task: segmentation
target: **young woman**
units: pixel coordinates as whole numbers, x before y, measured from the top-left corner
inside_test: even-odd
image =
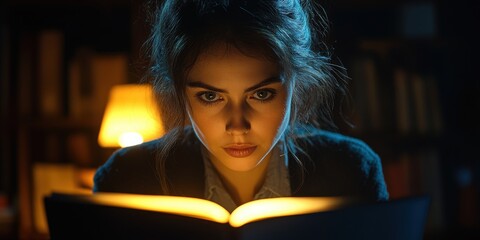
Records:
[[[286,196],[354,196],[385,201],[388,197],[379,157],[362,141],[329,131],[334,124],[331,118],[334,96],[346,90],[344,78],[336,76],[334,65],[330,63],[330,54],[322,40],[327,28],[325,20],[318,7],[306,1],[294,0],[204,0],[165,0],[155,13],[149,46],[152,61],[150,75],[168,134],[157,140],[117,151],[96,173],[94,191],[179,195],[203,198],[215,201],[231,211],[239,205],[255,199]]]

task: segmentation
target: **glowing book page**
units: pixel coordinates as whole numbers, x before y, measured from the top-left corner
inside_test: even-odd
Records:
[[[143,195],[116,193],[101,193],[83,195],[77,194],[69,196],[74,197],[76,201],[80,201],[92,203],[96,205],[100,205],[167,213],[196,218],[224,224],[228,223],[233,227],[239,227],[247,223],[264,219],[278,217],[306,214],[336,209],[346,205],[347,200],[343,198],[329,197],[291,197],[273,198],[257,200],[246,203],[240,206],[236,209],[231,214],[219,204],[208,200],[198,198],[174,196],[152,195]]]
[[[228,211],[219,205],[213,202],[207,200],[196,198],[172,196],[148,195],[120,194],[122,193],[97,193],[84,197],[91,200],[91,202],[102,205],[136,209],[169,213],[203,219],[220,223],[227,223],[230,215]]]
[[[257,200],[243,204],[233,211],[230,218],[230,225],[234,227],[239,227],[247,223],[269,218],[286,216],[306,214],[330,210],[336,209],[342,206],[346,203],[346,200],[340,198],[330,197],[284,197],[280,198],[273,198]]]

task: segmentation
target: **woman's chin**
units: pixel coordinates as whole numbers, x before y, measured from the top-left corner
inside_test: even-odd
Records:
[[[232,171],[239,172],[248,172],[253,170],[258,167],[261,163],[263,161],[259,160],[257,159],[262,159],[262,157],[249,156],[251,157],[243,158],[234,158],[230,157],[227,161],[223,163],[226,167]]]

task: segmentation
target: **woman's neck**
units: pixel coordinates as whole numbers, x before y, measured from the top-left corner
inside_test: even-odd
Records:
[[[217,171],[226,189],[229,193],[236,204],[239,205],[251,201],[254,197],[263,184],[267,170],[271,155],[270,152],[261,163],[253,169],[249,171],[243,172],[234,171],[225,167],[224,165],[216,161],[211,161]]]

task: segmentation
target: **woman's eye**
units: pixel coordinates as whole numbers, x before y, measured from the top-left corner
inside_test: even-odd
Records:
[[[264,89],[256,91],[253,95],[253,98],[260,101],[264,101],[269,100],[273,98],[275,94],[275,91],[273,90],[265,89]]]
[[[201,99],[199,100],[201,100],[205,102],[210,103],[217,102],[215,101],[221,100],[221,98],[217,93],[213,92],[201,92],[196,95]]]

